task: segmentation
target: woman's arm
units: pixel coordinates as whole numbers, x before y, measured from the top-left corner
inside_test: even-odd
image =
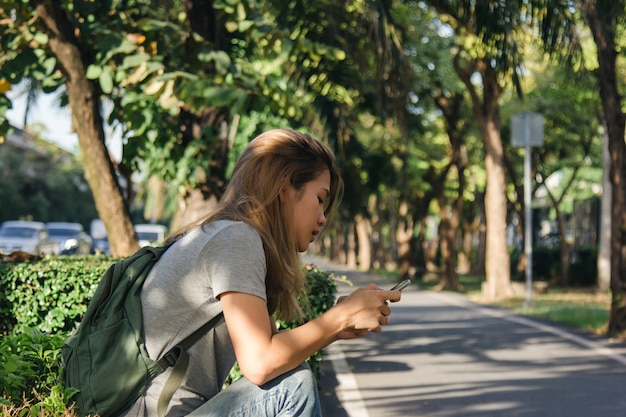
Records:
[[[399,301],[400,291],[383,291],[372,285],[355,291],[341,302],[320,316],[296,328],[275,333],[272,317],[268,314],[267,306],[264,300],[252,295],[235,292],[227,292],[220,296],[226,322],[233,345],[239,366],[244,376],[254,384],[260,385],[296,367],[317,351],[340,338],[363,336],[370,331],[381,331],[381,324],[387,324],[390,311],[386,301]]]

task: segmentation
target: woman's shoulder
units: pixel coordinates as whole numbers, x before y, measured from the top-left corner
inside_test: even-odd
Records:
[[[208,225],[206,232],[210,237],[202,252],[209,253],[213,259],[225,260],[228,259],[232,262],[234,258],[243,265],[263,263],[265,262],[265,254],[261,236],[253,226],[241,221],[219,220]]]
[[[259,233],[254,227],[243,221],[223,220],[218,220],[204,226],[203,230],[206,235],[208,247],[213,249],[218,248],[222,250],[236,249],[240,250],[245,247],[247,251],[258,250],[262,251],[263,246],[261,237]]]
[[[222,220],[217,220],[191,230],[175,243],[174,249],[170,255],[180,266],[181,262],[188,267],[199,262],[203,264],[219,263],[221,261],[238,262],[251,261],[257,262],[265,260],[263,244],[260,236],[254,227],[242,221]]]
[[[205,231],[213,236],[219,235],[222,236],[227,235],[234,238],[239,237],[259,237],[258,231],[252,226],[244,221],[226,220],[217,220],[207,225]]]

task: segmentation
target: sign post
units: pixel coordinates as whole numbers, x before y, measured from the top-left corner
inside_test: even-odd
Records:
[[[542,115],[534,113],[522,113],[511,116],[511,140],[513,146],[525,148],[524,169],[524,197],[525,219],[524,242],[526,261],[526,300],[525,305],[528,307],[532,305],[532,217],[531,149],[531,146],[542,146],[544,133],[544,120]]]

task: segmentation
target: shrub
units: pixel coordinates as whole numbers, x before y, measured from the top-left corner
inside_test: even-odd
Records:
[[[335,282],[335,276],[312,265],[304,265],[307,282],[308,308],[308,315],[304,321],[307,321],[319,316],[329,309],[334,305],[337,291],[337,286]],[[319,382],[320,375],[320,364],[322,360],[322,352],[318,351],[307,360]],[[278,330],[294,328],[301,324],[293,321],[293,323],[281,323]]]
[[[560,247],[555,247],[538,246],[533,249],[533,276],[538,280],[550,281],[558,277],[560,268]]]
[[[59,370],[60,348],[68,334],[74,329],[82,317],[101,277],[115,259],[103,256],[82,257],[52,257],[16,264],[0,261],[0,329],[4,336],[0,336],[0,385],[3,391],[0,400],[0,414],[8,416],[39,415],[76,415],[65,403],[76,390],[64,388],[60,380]],[[305,270],[308,286],[307,290],[309,309],[308,319],[315,318],[334,305],[337,287],[335,281],[336,277],[313,266],[306,265]],[[320,376],[321,351],[308,358],[308,362],[316,376]],[[228,379],[227,384],[241,377],[236,365]],[[278,329],[287,329],[299,325],[296,323],[278,323]]]
[[[20,415],[24,415],[21,411],[26,409],[30,411],[27,415],[40,415],[41,410],[46,410],[45,415],[60,415],[66,412],[65,399],[73,394],[73,389],[65,389],[58,378],[60,349],[64,339],[61,335],[50,335],[35,329],[23,329],[19,334],[0,337],[0,387],[2,387],[2,397],[0,403],[4,408],[2,415],[11,415],[12,410]]]
[[[595,247],[585,247],[575,248],[572,252],[572,261],[570,269],[570,277],[569,281],[570,285],[575,286],[591,287],[597,285],[597,275],[598,269],[597,264],[598,248],[594,246]]]
[[[46,258],[33,262],[16,263],[0,262],[0,328],[3,334],[9,334],[16,328],[36,328],[47,333],[69,333],[74,328],[84,312],[100,278],[112,262],[112,258],[103,256],[59,257]]]

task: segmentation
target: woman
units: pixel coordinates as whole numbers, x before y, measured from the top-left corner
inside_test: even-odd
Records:
[[[336,340],[360,337],[372,331],[379,332],[382,324],[387,324],[390,311],[387,302],[400,300],[400,291],[383,291],[373,285],[355,291],[321,316],[294,329],[278,332],[273,317],[289,320],[303,317],[297,298],[304,293],[305,281],[299,257],[318,235],[337,202],[342,185],[331,151],[324,145],[305,134],[283,129],[265,132],[252,141],[239,158],[228,186],[217,210],[197,224],[188,227],[171,238],[172,245],[153,268],[142,290],[142,300],[146,346],[151,357],[162,355],[203,324],[223,312],[224,320],[189,349],[190,363],[182,385],[175,393],[167,409],[168,416],[274,416],[321,416],[315,377],[304,361],[311,355]],[[155,379],[127,415],[156,415],[158,397],[170,372],[166,371]],[[219,392],[236,359],[244,377]]]

